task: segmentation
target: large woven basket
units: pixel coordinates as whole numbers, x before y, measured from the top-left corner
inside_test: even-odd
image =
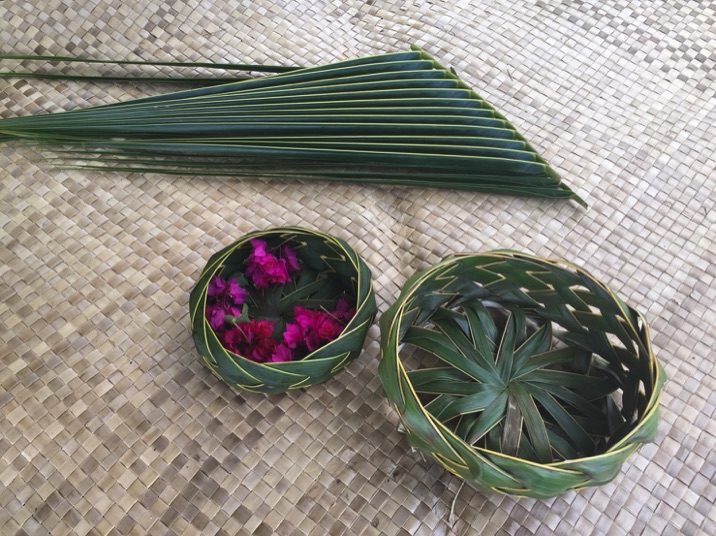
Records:
[[[375,317],[376,305],[370,271],[365,263],[345,241],[326,234],[297,227],[283,227],[255,232],[245,235],[210,258],[190,296],[190,309],[192,332],[197,349],[214,372],[230,385],[251,391],[275,393],[322,383],[329,379],[360,354],[366,334]],[[287,244],[292,247],[303,266],[322,272],[326,272],[339,281],[356,310],[355,314],[337,338],[298,360],[282,362],[255,362],[224,348],[206,318],[207,289],[213,276],[229,273],[244,262],[250,251],[250,241],[258,238],[271,243]]]
[[[399,298],[380,319],[382,356],[378,371],[387,397],[396,409],[410,445],[433,457],[450,471],[480,489],[520,496],[548,498],[570,490],[607,483],[616,477],[624,461],[643,443],[653,440],[656,431],[658,403],[665,375],[653,353],[645,318],[590,275],[573,265],[509,251],[451,256],[407,280]],[[573,429],[589,455],[559,456],[559,452],[578,452],[565,439],[552,413]],[[534,460],[538,431],[546,429],[550,459]],[[515,337],[508,327],[516,324],[507,318],[522,319],[525,330],[521,343],[507,346],[506,339]],[[564,404],[566,410],[554,407],[553,399],[581,402],[589,398],[587,416]],[[563,377],[566,385],[551,385],[546,396],[538,382]],[[538,411],[546,424],[525,421],[529,411]],[[612,422],[595,422],[595,415],[602,415]],[[613,392],[605,395],[603,386],[613,386]]]

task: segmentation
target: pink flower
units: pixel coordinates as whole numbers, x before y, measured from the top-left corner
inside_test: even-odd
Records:
[[[214,276],[210,281],[207,290],[207,295],[211,297],[217,297],[221,296],[225,293],[227,286],[226,281],[219,276]]]
[[[270,360],[272,362],[283,362],[293,360],[294,356],[290,348],[286,344],[280,343],[275,346],[272,354]]]
[[[211,304],[206,306],[206,317],[212,329],[217,330],[221,329],[224,325],[226,315],[237,316],[241,315],[241,309],[235,306],[217,303],[218,304]]]
[[[288,246],[283,246],[281,249],[281,258],[285,259],[287,267],[289,272],[295,272],[301,269],[296,255],[294,251]]]
[[[288,323],[284,332],[284,341],[290,348],[296,348],[303,345],[311,352],[338,337],[343,330],[343,326],[329,313],[323,311],[307,309],[297,305],[294,309],[294,316],[295,324]]]
[[[245,261],[246,265],[245,275],[253,283],[255,287],[260,289],[267,288],[269,284],[284,284],[291,280],[291,273],[297,271],[300,267],[295,253],[287,246],[282,246],[279,251],[280,257],[277,257],[267,250],[267,245],[265,241],[258,239],[252,239],[250,243],[253,249]]]
[[[285,344],[290,348],[296,348],[303,343],[303,331],[298,324],[288,323],[283,334],[283,339]]]
[[[241,322],[233,326],[222,333],[222,343],[224,347],[235,353],[254,361],[261,362],[269,361],[273,356],[275,348],[279,342],[270,338],[274,330],[274,326],[273,322],[266,320],[252,320],[245,322]]]
[[[344,323],[348,323],[352,319],[356,312],[356,309],[349,304],[344,298],[340,298],[336,305],[336,309],[333,314],[340,321]]]
[[[244,304],[245,300],[248,295],[248,291],[239,285],[237,281],[232,278],[229,282],[228,290],[228,294],[231,298],[236,304]]]
[[[226,315],[241,316],[241,309],[236,306],[243,304],[249,293],[241,287],[235,279],[226,280],[217,275],[212,277],[207,288],[207,292],[208,302],[206,308],[206,317],[212,329],[218,330],[224,327],[224,319]]]
[[[318,335],[319,340],[325,342],[329,342],[337,338],[343,330],[343,327],[340,323],[336,321],[334,317],[328,313],[324,313],[319,319],[318,324],[315,329]]]

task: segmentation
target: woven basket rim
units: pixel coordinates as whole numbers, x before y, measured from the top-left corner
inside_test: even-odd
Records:
[[[290,233],[318,236],[334,242],[341,240],[344,247],[349,248],[359,259],[358,255],[352,247],[334,235],[298,226],[284,226],[252,231],[243,235],[227,246],[213,253],[212,257],[223,252],[227,252],[223,260],[237,249],[255,238],[268,235]],[[224,348],[229,355],[252,364],[280,370],[287,374],[291,374],[290,368],[295,367],[295,363],[299,363],[310,359],[313,362],[331,361],[330,357],[320,358],[311,358],[315,353],[324,349],[335,341],[363,328],[365,324],[371,322],[367,320],[351,327],[352,319],[346,325],[336,339],[318,348],[299,359],[281,362],[258,362]],[[345,259],[355,269],[356,287],[360,287],[360,274],[359,266],[350,259]],[[370,305],[369,300],[364,300],[356,309],[356,313],[353,318],[358,318],[358,313],[361,309]],[[211,273],[213,277],[221,268],[221,259],[217,259]],[[206,330],[219,342],[215,330],[209,325]],[[199,310],[191,311],[191,323]],[[369,294],[373,289],[373,282],[369,280]],[[201,272],[203,276],[209,269],[209,264]],[[208,324],[204,308],[203,323]]]
[[[579,475],[583,474],[574,468],[580,463],[610,456],[617,460],[634,452],[645,440],[638,435],[645,433],[642,427],[656,418],[665,380],[665,371],[657,359],[652,346],[647,322],[645,316],[625,303],[605,284],[577,265],[561,259],[543,258],[531,254],[505,249],[498,249],[485,252],[457,253],[448,256],[429,267],[416,273],[405,282],[398,298],[381,319],[381,366],[379,372],[385,388],[386,376],[390,377],[391,387],[397,381],[400,394],[405,405],[406,385],[411,394],[411,408],[416,408],[441,436],[440,445],[454,452],[457,459],[461,456],[454,448],[466,449],[480,458],[479,463],[489,463],[496,471],[512,477],[490,460],[503,460],[556,473],[564,472]],[[432,289],[423,288],[427,282],[450,277],[451,267],[461,261],[477,257],[488,260],[502,261],[512,258],[518,261],[550,266],[551,269],[561,270],[587,277],[612,300],[625,319],[635,320],[640,325],[632,326],[629,320],[628,334],[637,346],[644,349],[644,354],[640,354],[640,359],[648,359],[651,390],[644,384],[646,408],[624,436],[601,452],[591,455],[540,463],[468,443],[426,409],[408,376],[401,354],[403,346],[401,334],[406,328],[406,312],[415,313],[410,307],[415,297]],[[532,496],[529,489],[516,490],[494,489],[503,493]],[[395,407],[406,430],[412,433],[410,426],[403,421],[405,411],[401,411],[398,403],[391,399],[391,403]],[[462,477],[440,459],[441,455],[434,451],[428,451],[449,471]],[[394,370],[389,375],[383,373],[383,367]],[[591,484],[587,481],[581,486],[569,488],[574,490]],[[489,289],[489,285],[483,285],[476,281],[479,285]],[[413,317],[410,326],[416,321]]]

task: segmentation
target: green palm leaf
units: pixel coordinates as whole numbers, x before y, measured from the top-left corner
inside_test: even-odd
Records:
[[[262,72],[267,73],[281,73],[299,69],[299,67],[285,66],[256,65],[204,62],[149,61],[133,60],[113,60],[46,55],[0,54],[0,60],[13,60],[25,62],[80,63],[98,65],[113,65],[151,67],[171,67],[175,69],[185,68],[196,69],[215,69],[227,71]],[[27,79],[76,80],[99,82],[142,82],[178,84],[188,84],[202,86],[208,86],[228,83],[226,78],[206,76],[145,76],[94,74],[87,74],[56,72],[28,71],[0,71],[0,79],[22,78]]]
[[[67,112],[0,120],[0,141],[22,141],[58,149],[54,165],[97,167],[107,166],[123,171],[285,178],[294,177],[353,182],[438,187],[573,200],[584,203],[509,122],[461,80],[416,46],[409,51],[361,58],[309,68],[265,66],[263,70],[277,74]],[[260,66],[199,64],[203,67],[260,71]],[[142,64],[147,62],[86,60],[101,63]],[[67,61],[71,58],[49,57],[53,61]]]

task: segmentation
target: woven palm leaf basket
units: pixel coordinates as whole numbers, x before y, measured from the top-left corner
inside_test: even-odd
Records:
[[[606,483],[615,478],[627,457],[656,434],[658,404],[665,374],[652,351],[646,319],[584,270],[569,264],[505,250],[451,256],[406,281],[399,298],[380,319],[382,353],[379,373],[387,398],[394,405],[409,443],[478,489],[537,498],[549,498],[568,491]]]
[[[190,295],[190,318],[195,346],[214,373],[232,386],[256,392],[276,393],[326,382],[361,353],[366,334],[376,315],[376,305],[369,267],[344,240],[326,234],[297,227],[283,227],[249,233],[210,257]]]

